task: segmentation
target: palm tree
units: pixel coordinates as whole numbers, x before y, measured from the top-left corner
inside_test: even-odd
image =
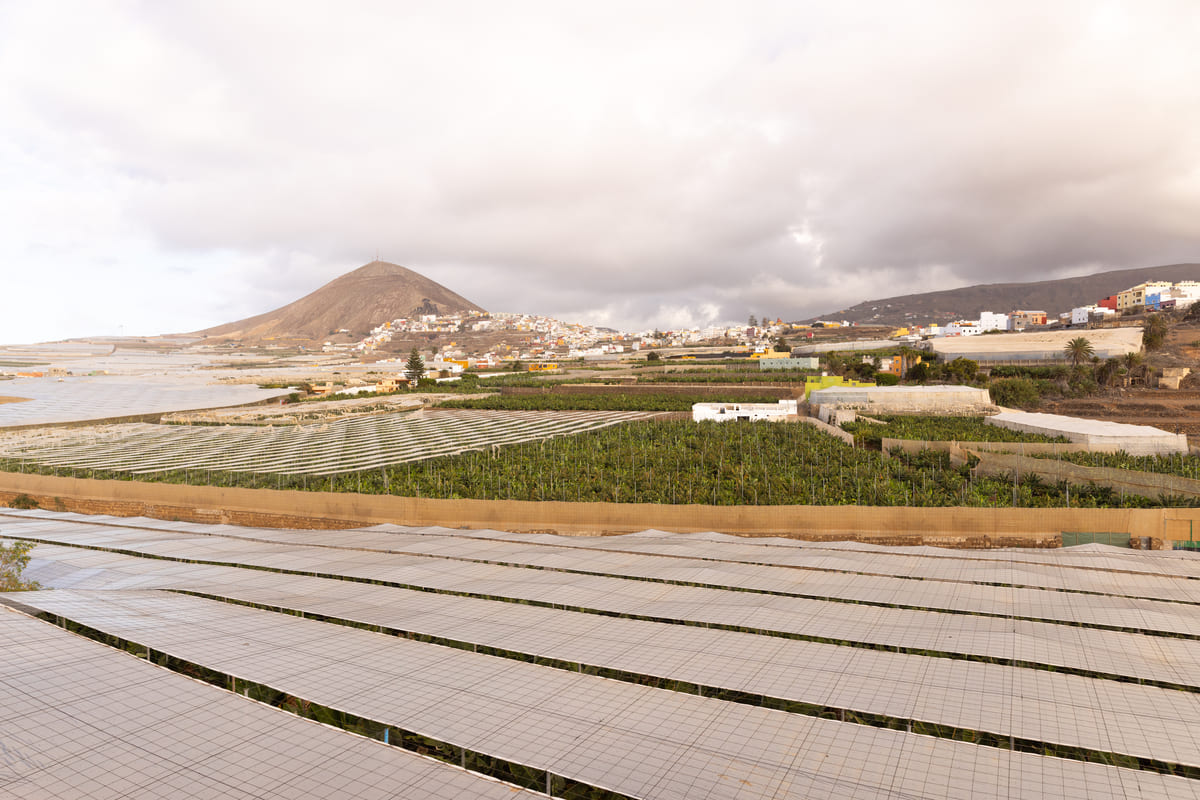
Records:
[[[1125,380],[1125,385],[1130,385],[1136,380],[1143,380],[1145,371],[1143,364],[1144,360],[1143,354],[1139,352],[1128,352],[1123,357],[1123,362],[1127,369]]]
[[[1109,358],[1097,367],[1095,375],[1097,382],[1103,386],[1112,386],[1116,381],[1120,373],[1121,367],[1121,362],[1115,358]]]
[[[1094,349],[1089,340],[1084,337],[1076,337],[1067,343],[1064,349],[1064,353],[1071,361],[1073,365],[1077,367],[1094,356]]]
[[[1159,349],[1165,342],[1169,327],[1167,318],[1162,314],[1151,314],[1146,319],[1143,330],[1143,348],[1148,351]]]

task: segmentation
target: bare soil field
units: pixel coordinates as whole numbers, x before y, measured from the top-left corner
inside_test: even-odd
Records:
[[[1171,432],[1188,433],[1191,443],[1200,444],[1200,391],[1132,388],[1116,390],[1112,393],[1084,398],[1043,402],[1038,411],[1078,417],[1152,426]]]
[[[1172,324],[1163,348],[1146,356],[1146,364],[1156,369],[1171,367],[1190,367],[1193,371],[1183,382],[1179,390],[1160,388],[1129,388],[1112,390],[1104,394],[1085,398],[1043,402],[1039,410],[1073,416],[1152,426],[1171,432],[1187,433],[1193,445],[1200,445],[1200,324],[1189,321]]]

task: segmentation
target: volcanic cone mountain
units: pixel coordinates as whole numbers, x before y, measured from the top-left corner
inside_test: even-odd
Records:
[[[470,311],[484,311],[480,307],[443,286],[405,267],[382,261],[374,261],[332,281],[303,298],[270,312],[200,331],[203,335],[247,340],[278,339],[323,339],[333,331],[347,329],[355,336],[362,335],[383,322],[423,314],[447,314]]]

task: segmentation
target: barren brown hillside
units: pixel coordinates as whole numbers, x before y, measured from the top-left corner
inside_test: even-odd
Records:
[[[374,261],[332,281],[314,292],[286,306],[257,316],[199,331],[199,335],[247,340],[284,339],[320,340],[329,336],[332,331],[347,329],[357,338],[382,322],[423,313],[445,314],[463,311],[484,311],[480,307],[443,286],[405,267],[382,261]]]
[[[853,322],[898,325],[977,318],[981,310],[1005,313],[1018,309],[1037,309],[1055,315],[1077,306],[1090,304],[1142,282],[1156,280],[1200,280],[1200,262],[1147,268],[1119,270],[1072,278],[1026,283],[984,284],[928,293],[892,297],[860,303],[850,308],[821,315],[820,319],[848,320]]]

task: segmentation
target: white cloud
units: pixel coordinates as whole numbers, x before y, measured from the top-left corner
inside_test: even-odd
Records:
[[[1200,8],[1190,2],[1074,4],[893,2],[868,4],[787,3],[609,3],[587,7],[548,3],[144,3],[10,4],[0,11],[0,255],[23,296],[53,298],[55,312],[23,303],[0,320],[0,341],[106,332],[121,318],[128,333],[196,329],[286,303],[381,253],[490,308],[547,312],[634,327],[671,327],[681,319],[743,320],[750,314],[801,318],[883,296],[983,281],[1037,279],[1053,273],[1197,260],[1200,210]]]

